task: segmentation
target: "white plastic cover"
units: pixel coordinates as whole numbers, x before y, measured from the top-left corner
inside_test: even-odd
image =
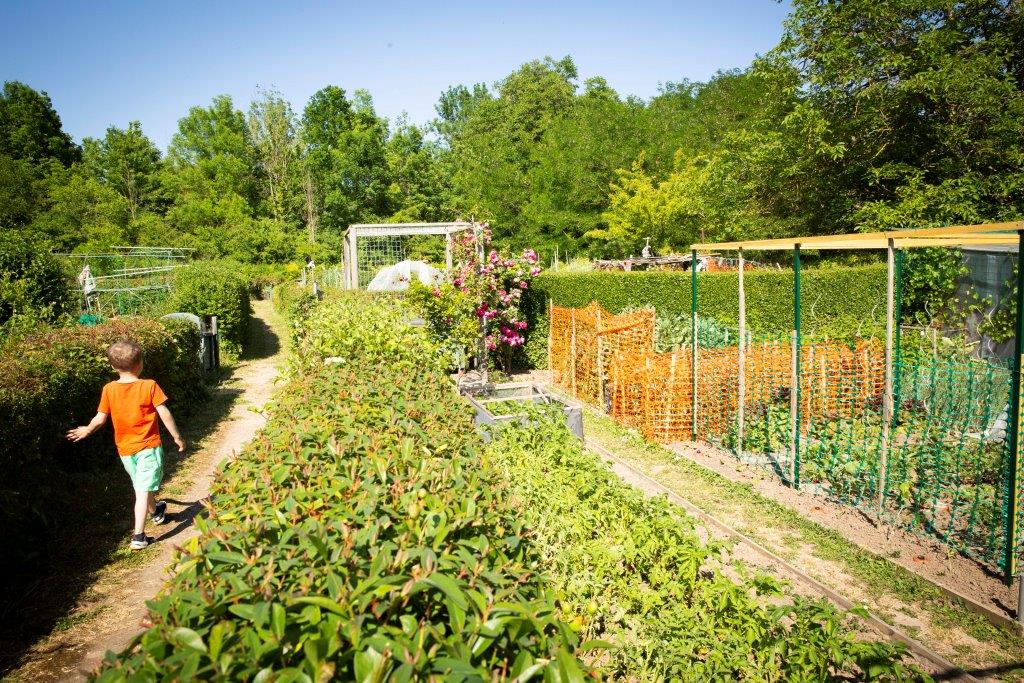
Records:
[[[410,282],[414,276],[422,283],[426,285],[439,285],[443,278],[442,273],[425,262],[406,260],[393,265],[382,268],[374,277],[367,287],[367,291],[403,291],[408,289]]]

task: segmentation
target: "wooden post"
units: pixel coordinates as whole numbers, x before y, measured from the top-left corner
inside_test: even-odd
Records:
[[[738,251],[738,303],[739,307],[738,384],[737,425],[737,456],[742,457],[743,447],[745,412],[746,376],[746,308],[744,282],[744,253],[742,247]]]
[[[577,399],[576,351],[576,319],[575,308],[571,309],[571,328],[570,351],[570,362],[571,382],[572,396]]]
[[[1019,230],[1018,264],[1016,276],[1017,283],[1016,302],[1017,310],[1015,348],[1010,396],[1009,463],[1006,490],[1006,508],[1003,567],[1005,580],[1008,585],[1012,584],[1017,568],[1018,502],[1019,488],[1021,409],[1021,370],[1024,359],[1024,268],[1020,259],[1024,252],[1024,230]],[[1020,592],[1024,592],[1024,577],[1019,588],[1018,620],[1021,620],[1022,608]]]
[[[605,410],[604,369],[603,346],[602,333],[602,325],[601,308],[598,307],[596,313],[596,320],[595,333],[597,352],[596,366],[597,372],[598,394],[599,407],[602,412]]]
[[[890,433],[893,409],[893,355],[894,321],[895,259],[894,240],[889,238],[887,249],[886,334],[885,350],[884,385],[882,404],[882,421],[881,448],[878,477],[878,513],[880,519],[884,508],[884,504],[888,461],[890,446]]]
[[[548,318],[549,322],[548,349],[548,368],[551,378],[551,383],[556,384],[555,372],[553,362],[553,300],[549,298],[549,314]]]
[[[445,254],[446,270],[451,271],[453,264],[453,238],[449,229],[445,229]]]

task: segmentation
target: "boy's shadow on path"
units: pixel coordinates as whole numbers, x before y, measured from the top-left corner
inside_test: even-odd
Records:
[[[179,506],[184,506],[183,509],[168,514],[168,521],[172,526],[156,536],[155,542],[160,543],[172,539],[193,526],[197,517],[204,516],[208,513],[208,498],[195,501],[183,501],[170,498],[163,498],[167,503]]]

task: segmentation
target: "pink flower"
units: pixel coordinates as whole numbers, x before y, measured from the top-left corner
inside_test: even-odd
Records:
[[[525,330],[528,326],[527,322],[523,321],[519,321],[515,323],[516,328],[521,330]]]
[[[535,267],[530,270],[531,276],[535,277],[540,274],[541,270],[541,268],[537,267]]]
[[[528,283],[525,281],[523,281],[519,283],[519,287],[523,290],[528,289]]]

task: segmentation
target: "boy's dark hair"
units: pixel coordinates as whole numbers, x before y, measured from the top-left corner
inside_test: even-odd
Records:
[[[127,340],[123,340],[115,343],[110,346],[107,351],[107,357],[111,366],[116,370],[121,371],[128,371],[135,367],[143,358],[143,352],[141,347],[133,341]]]

